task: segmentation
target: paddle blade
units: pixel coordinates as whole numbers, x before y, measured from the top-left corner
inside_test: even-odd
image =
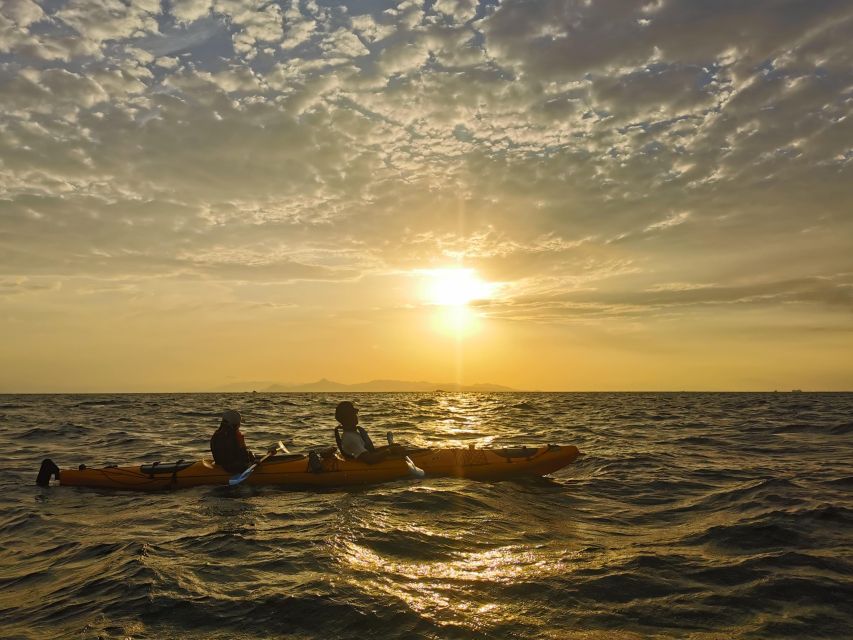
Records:
[[[229,486],[236,486],[243,482],[247,478],[249,477],[257,466],[257,462],[249,467],[243,472],[230,478],[228,482]]]
[[[415,478],[422,478],[426,476],[424,470],[416,466],[410,458],[406,455],[405,461],[409,469],[411,476]]]

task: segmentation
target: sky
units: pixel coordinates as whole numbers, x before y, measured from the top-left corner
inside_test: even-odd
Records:
[[[0,16],[0,392],[207,391],[246,380],[291,383],[327,378],[346,383],[385,379],[497,384],[539,390],[850,390],[853,386],[853,7],[849,0],[552,0],[304,1],[170,0],[1,0]]]

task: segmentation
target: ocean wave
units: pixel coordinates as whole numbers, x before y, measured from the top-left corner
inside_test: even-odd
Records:
[[[797,501],[792,494],[803,488],[792,480],[783,478],[770,478],[766,479],[753,480],[706,494],[695,500],[689,502],[687,507],[695,511],[705,513],[711,513],[723,509],[730,509],[734,507],[745,509],[747,505],[770,506],[775,504],[792,505]]]
[[[0,534],[7,535],[21,535],[26,531],[33,532],[48,521],[40,514],[27,511],[15,510],[10,513],[8,512],[4,514],[4,519],[0,524]]]
[[[830,424],[794,423],[773,428],[771,433],[778,434],[800,434],[804,433],[813,434],[846,435],[853,433],[853,422],[845,422],[847,423]]]
[[[783,549],[789,545],[801,546],[805,541],[796,531],[771,523],[741,523],[716,525],[701,533],[684,539],[682,543],[697,545],[707,545],[725,550],[738,551]]]
[[[780,575],[774,575],[749,587],[749,595],[753,600],[764,602],[777,602],[786,606],[794,600],[800,607],[817,606],[831,606],[839,602],[853,602],[853,585],[847,580],[839,580],[823,578]]]
[[[131,402],[127,400],[114,398],[109,398],[105,399],[97,399],[82,401],[71,406],[76,408],[87,407],[97,407],[122,406],[120,405],[129,406]]]
[[[843,477],[825,481],[825,484],[843,487],[853,487],[853,476],[847,476]]]
[[[808,508],[769,511],[753,518],[713,526],[698,534],[685,538],[684,542],[688,544],[699,544],[737,551],[762,550],[775,551],[793,548],[808,550],[821,547],[814,532],[816,525],[825,528],[837,525],[845,529],[853,523],[853,509],[829,505],[821,505]]]
[[[722,442],[718,439],[713,437],[693,435],[694,436],[686,436],[678,438],[674,441],[675,444],[680,445],[709,446],[720,446]]]
[[[62,437],[60,438],[71,437],[78,437],[83,433],[92,430],[92,427],[66,422],[53,427],[48,427],[40,426],[31,428],[21,433],[20,437],[24,439],[40,439]]]
[[[577,595],[585,601],[620,604],[627,603],[639,599],[648,599],[669,596],[676,592],[687,593],[698,591],[697,587],[682,586],[679,588],[674,585],[672,580],[650,573],[625,572],[611,571],[608,575],[604,575],[581,582],[576,589]]]
[[[210,418],[210,419],[217,418],[221,418],[222,413],[221,410],[202,411],[194,410],[184,410],[176,412],[178,416],[187,417]]]
[[[845,435],[853,433],[853,422],[844,423],[838,424],[830,428],[830,432],[834,435]]]

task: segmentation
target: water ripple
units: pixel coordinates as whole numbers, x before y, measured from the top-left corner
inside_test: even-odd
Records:
[[[415,446],[518,446],[548,442],[576,444],[586,455],[553,478],[487,483],[445,478],[350,489],[306,492],[267,487],[208,487],[145,496],[70,488],[37,489],[32,483],[41,458],[50,456],[63,466],[198,458],[205,453],[221,409],[232,406],[243,413],[248,443],[257,451],[285,436],[295,439],[294,450],[330,445],[338,394],[181,394],[0,397],[0,445],[7,454],[0,482],[0,636],[12,638],[168,638],[250,640],[258,638],[348,638],[371,634],[391,638],[542,638],[586,640],[609,638],[844,638],[853,626],[850,539],[853,528],[852,394],[354,394],[364,426],[381,442],[386,431]]]

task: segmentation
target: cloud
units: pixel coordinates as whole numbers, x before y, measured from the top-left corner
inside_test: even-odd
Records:
[[[379,21],[382,17],[375,17],[369,14],[363,14],[352,16],[350,20],[352,27],[356,33],[368,43],[373,43],[382,40],[395,32],[395,27],[391,24],[384,24]]]
[[[356,35],[351,32],[344,29],[338,29],[326,37],[321,45],[324,55],[330,57],[335,58],[339,56],[344,57],[356,57],[365,55],[370,52],[362,43]]]
[[[690,217],[690,212],[682,212],[675,214],[673,214],[662,220],[651,224],[646,227],[645,231],[649,232],[654,231],[667,229],[684,223]]]
[[[24,61],[68,61],[80,57],[100,57],[100,48],[96,43],[71,33],[62,32],[46,34],[34,32],[43,16],[30,9],[28,3],[9,3],[8,8],[4,3],[3,7],[4,13],[0,13],[0,53],[12,54]]]
[[[0,12],[6,17],[16,24],[20,28],[25,28],[43,19],[46,16],[40,6],[31,0],[7,0],[0,8]]]
[[[633,317],[647,320],[705,313],[709,308],[746,309],[774,308],[779,309],[810,308],[817,304],[827,308],[834,308],[846,313],[853,311],[853,281],[848,275],[828,278],[811,278],[791,280],[758,282],[735,286],[727,286],[711,283],[672,283],[652,287],[644,291],[616,290],[605,291],[596,286],[600,277],[571,283],[561,282],[543,290],[509,297],[486,304],[486,309],[495,316],[540,321],[588,322],[591,317],[599,319]]]
[[[212,0],[173,0],[170,4],[170,12],[180,23],[191,23],[208,15],[212,8]]]
[[[433,10],[450,18],[455,22],[464,23],[474,18],[477,12],[478,4],[477,0],[437,0],[433,6]]]
[[[590,315],[708,304],[811,304],[822,309],[845,309],[844,285],[821,280],[849,269],[850,200],[853,9],[844,1],[767,3],[514,1],[483,5],[463,0],[382,3],[356,9],[305,2],[176,1],[171,4],[77,0],[44,8],[25,2],[4,3],[0,25],[2,119],[0,123],[0,183],[5,277],[157,274],[278,282],[300,277],[350,282],[360,276],[462,262],[507,285],[507,298],[488,313],[556,318],[569,306]],[[757,271],[781,289],[742,285],[739,276]],[[277,256],[271,263],[257,262],[265,251]],[[682,291],[664,289],[672,282],[690,285]],[[227,263],[210,256],[233,255]]]
[[[284,13],[285,29],[285,37],[281,47],[290,49],[298,46],[309,40],[314,33],[316,28],[316,22],[313,16],[303,14],[300,10],[297,3],[292,3]]]
[[[7,298],[11,296],[17,296],[29,293],[48,292],[57,291],[62,288],[61,282],[54,279],[35,279],[24,277],[17,277],[13,278],[5,277],[0,277],[0,298]]]
[[[234,0],[217,0],[215,6],[217,12],[227,15],[235,29],[232,35],[235,51],[245,54],[250,53],[254,55],[256,47],[261,46],[265,43],[278,43],[284,38],[283,15],[280,7],[276,3],[253,2],[241,2]]]
[[[160,0],[137,0],[130,4],[123,3],[118,0],[73,0],[66,3],[52,15],[64,24],[72,28],[83,38],[98,43],[110,40],[135,37],[158,32],[156,17],[161,11]]]

